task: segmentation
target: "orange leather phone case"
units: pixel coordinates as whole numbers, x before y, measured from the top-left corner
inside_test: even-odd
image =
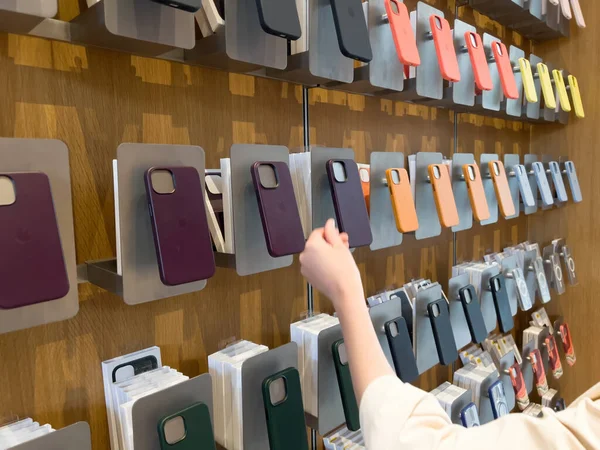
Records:
[[[493,84],[485,52],[481,38],[479,34],[472,32],[466,32],[464,37],[469,54],[474,74],[476,87],[481,90],[486,90],[488,91],[493,89]]]
[[[433,190],[434,197],[440,222],[445,227],[451,227],[459,224],[459,217],[452,189],[448,167],[443,164],[432,164],[428,166],[428,171]],[[436,178],[436,167],[439,173],[439,178]]]
[[[519,94],[512,66],[506,46],[501,41],[496,41],[492,43],[492,48],[504,93],[505,96],[510,99],[519,99]]]
[[[409,12],[405,4],[399,0],[385,0],[385,7],[396,49],[400,61],[403,65],[416,66],[420,65],[420,58],[417,47],[416,40],[410,20]]]
[[[392,204],[395,220],[398,231],[404,233],[416,231],[419,225],[415,205],[413,198],[410,182],[407,171],[402,168],[393,168],[386,170],[386,176]],[[394,171],[398,175],[397,184],[394,180]]]
[[[488,204],[485,195],[485,193],[479,168],[476,164],[465,164],[462,168],[465,181],[467,185],[471,205],[474,217],[479,221],[490,219],[490,214]]]
[[[363,195],[367,209],[367,211],[370,215],[370,168],[359,168],[359,173]]]
[[[500,209],[503,216],[506,217],[513,216],[516,212],[514,203],[513,202],[504,165],[500,160],[488,162],[489,169],[493,182]],[[496,165],[498,170],[496,174]]]
[[[452,82],[456,82],[460,81],[460,73],[456,51],[454,47],[453,38],[450,26],[446,19],[437,15],[431,15],[429,19],[440,69],[442,77],[447,80]]]

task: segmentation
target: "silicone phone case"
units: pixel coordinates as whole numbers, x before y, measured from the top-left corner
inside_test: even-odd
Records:
[[[338,226],[340,231],[348,233],[349,237],[349,243],[351,248],[370,245],[372,241],[372,236],[369,218],[363,196],[357,165],[352,159],[345,159],[343,160],[330,160],[327,164],[327,169]],[[346,176],[346,180],[341,182],[336,180],[333,164],[337,162],[343,164],[345,168]]]
[[[251,169],[251,173],[256,194],[268,252],[273,257],[279,257],[299,253],[303,251],[305,243],[304,234],[299,214],[291,176],[288,166],[285,162],[260,161],[254,163]],[[263,186],[258,168],[263,165],[271,167],[275,174],[276,180],[276,186],[272,188]]]
[[[529,103],[538,103],[538,97],[536,89],[532,71],[530,63],[526,58],[519,58],[519,66],[523,83],[524,90],[526,99]]]
[[[216,450],[216,446],[213,433],[210,412],[207,405],[203,403],[196,403],[185,409],[165,417],[159,421],[158,428],[159,441],[161,446],[161,450],[196,450],[201,449],[212,450]],[[183,439],[174,443],[168,443],[165,431],[165,425],[170,421],[178,417],[183,418],[185,429],[185,434]]]
[[[568,96],[564,79],[561,70],[554,69],[552,72],[553,77],[557,91],[560,103],[561,109],[566,112],[571,112],[571,106],[570,101]]]
[[[572,75],[568,75],[568,80],[571,96],[575,110],[576,117],[581,118],[585,118],[585,113],[582,100],[577,78]]]
[[[340,355],[340,348],[345,341],[342,339],[335,342],[332,346],[332,351],[336,372],[346,423],[347,428],[352,431],[356,431],[360,429],[359,410],[353,387],[349,364],[347,363],[342,363]]]
[[[555,161],[551,161],[549,165],[550,170],[557,197],[560,202],[567,202],[568,200],[567,194],[559,164]]]
[[[370,168],[359,167],[359,173],[361,182],[361,186],[368,214],[370,214]]]
[[[549,358],[549,364],[554,378],[557,379],[563,375],[563,371],[561,362],[556,343],[554,336],[551,335],[545,338],[545,345],[548,352]]]
[[[537,63],[537,72],[539,76],[545,107],[552,109],[556,109],[556,99],[552,85],[551,81],[548,67],[543,63]]]
[[[586,24],[582,11],[579,1],[580,0],[571,0],[571,5],[573,12],[577,25],[581,28],[585,28]]]
[[[344,56],[364,62],[369,62],[372,58],[372,51],[370,43],[368,30],[361,0],[331,0],[331,4],[333,15],[340,51]]]
[[[535,349],[530,353],[529,358],[532,368],[534,375],[535,380],[536,388],[540,397],[544,395],[549,389],[547,381],[545,368],[543,362],[540,351],[541,350]]]
[[[475,218],[479,221],[490,219],[490,212],[486,198],[479,167],[475,164],[465,164],[462,168],[469,195],[471,207]]]
[[[498,321],[501,333],[505,333],[511,331],[514,326],[514,321],[511,312],[504,275],[500,274],[490,278],[489,283],[493,298]]]
[[[193,13],[198,11],[201,7],[201,0],[152,0],[152,1],[166,5],[172,7]]]
[[[559,328],[562,344],[563,342],[563,348],[567,362],[569,366],[573,366],[576,362],[576,357],[569,326],[564,322]]]
[[[133,370],[133,376],[135,376],[158,368],[158,363],[156,357],[152,356],[148,356],[126,363],[117,366],[113,369],[112,376],[112,382],[115,383],[123,380],[117,380],[117,373],[121,368],[130,366]]]
[[[572,197],[573,201],[577,203],[582,201],[582,194],[578,180],[577,172],[574,163],[570,161],[565,162],[565,167],[567,178],[569,182]]]
[[[436,50],[440,71],[443,78],[452,82],[457,82],[461,80],[457,56],[454,46],[452,32],[449,23],[445,18],[438,15],[431,15],[429,18],[430,26]]]
[[[297,9],[295,0],[256,0],[259,19],[261,26],[266,33],[291,40],[296,40],[300,38],[302,33]]]
[[[488,162],[489,170],[492,178],[501,213],[505,217],[509,217],[515,215],[515,206],[513,202],[504,165],[501,161],[497,160]]]
[[[172,286],[210,278],[215,274],[215,262],[204,202],[204,195],[198,171],[193,167],[156,167],[148,169],[145,175],[145,183],[161,281],[166,285]],[[153,189],[151,177],[153,172],[158,170],[165,170],[171,173],[174,179],[175,190],[169,194],[159,194]]]
[[[415,357],[412,348],[412,344],[406,321],[403,317],[398,317],[384,324],[386,335],[392,357],[393,362],[397,376],[404,382],[409,383],[417,379],[419,375]],[[393,334],[394,324],[397,330],[397,335]]]
[[[416,66],[420,65],[420,58],[417,47],[416,40],[410,20],[409,12],[406,6],[402,1],[396,0],[385,0],[385,7],[391,29],[394,42],[399,60],[403,65],[410,66]]]
[[[450,321],[448,305],[444,298],[428,304],[427,307],[429,317],[440,362],[444,366],[451,364],[458,358],[458,353]]]
[[[561,10],[563,15],[566,19],[571,20],[572,18],[572,13],[570,5],[569,0],[559,0],[560,2]]]
[[[397,229],[399,232],[406,233],[417,230],[419,226],[415,203],[413,199],[412,191],[409,178],[406,169],[400,168],[386,169],[386,178],[389,190]],[[394,172],[396,172],[399,181],[396,185],[394,181]]]
[[[459,290],[459,297],[461,301],[471,336],[472,343],[478,344],[484,341],[488,335],[487,331],[475,288],[471,285],[467,285]]]
[[[524,411],[527,406],[529,406],[530,402],[521,368],[518,362],[514,364],[508,369],[511,382],[515,395],[517,404],[520,410]]]
[[[509,99],[519,99],[519,92],[517,86],[516,81],[507,49],[505,45],[499,41],[495,41],[491,45],[499,74],[504,94]]]
[[[469,428],[476,427],[480,426],[480,421],[478,413],[477,407],[474,403],[470,403],[460,411],[460,415],[462,424],[465,428]]]
[[[475,83],[478,89],[488,91],[493,89],[493,84],[490,71],[482,41],[480,35],[474,32],[466,32],[464,36],[475,78]]]
[[[452,189],[449,172],[446,166],[442,164],[433,164],[428,166],[428,171],[432,186],[440,223],[445,227],[451,227],[459,224],[459,217]],[[440,176],[439,178],[435,178],[435,168],[438,168]]]
[[[549,206],[554,204],[554,200],[550,188],[546,174],[544,166],[541,162],[534,162],[532,166],[536,179],[537,185],[538,183],[538,188],[542,201],[545,206]]]
[[[501,380],[498,380],[489,387],[488,392],[492,408],[493,416],[495,420],[503,416],[508,415],[510,411],[508,407],[505,393],[503,384]]]
[[[66,269],[49,179],[47,174],[36,172],[26,173],[5,173],[0,175],[12,179],[16,200],[10,205],[0,206],[0,222],[2,226],[0,237],[1,258],[0,263],[0,309],[12,309],[62,298],[69,292],[70,286]]]
[[[517,165],[512,167],[518,183],[522,201],[525,206],[530,207],[535,206],[535,201],[529,180],[528,176],[527,171],[524,165]]]
[[[262,389],[270,446],[270,450],[308,450],[308,442],[306,438],[306,427],[299,371],[295,368],[288,368],[265,379],[262,384]],[[286,393],[285,398],[275,405],[271,400],[270,385],[279,379],[284,379]]]

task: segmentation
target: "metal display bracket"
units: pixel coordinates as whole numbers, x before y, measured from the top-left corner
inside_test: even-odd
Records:
[[[499,380],[499,375],[497,371],[494,371],[484,379],[480,386],[480,391],[479,416],[481,425],[484,425],[493,421],[494,419],[491,402],[488,392],[489,389],[492,384]]]
[[[548,184],[551,188],[551,191],[554,203],[548,206],[543,205],[541,209],[546,210],[553,209],[553,207],[562,207],[566,205],[566,202],[560,202],[558,198],[556,185],[553,178],[551,174],[550,163],[555,161],[555,158],[549,155],[542,155],[542,161],[548,182]]]
[[[511,311],[512,317],[516,316],[518,309],[518,301],[517,296],[518,294],[516,282],[511,272],[518,267],[516,256],[512,255],[504,258],[501,261],[501,269],[505,279],[507,294],[509,300]]]
[[[428,166],[432,164],[442,164],[443,158],[442,153],[424,152],[420,152],[416,154],[414,182],[415,184],[415,202],[417,215],[419,224],[419,228],[415,232],[415,238],[418,240],[439,236],[441,233],[442,229],[438,214],[431,183],[429,179]]]
[[[509,411],[512,411],[515,407],[516,401],[516,397],[508,369],[515,364],[515,356],[514,351],[511,350],[505,355],[500,359],[498,369],[500,379],[503,383],[508,407]]]
[[[431,324],[428,314],[427,305],[443,298],[441,285],[437,284],[427,288],[417,291],[416,297],[413,301],[413,350],[416,360],[419,374],[422,374],[436,365],[440,362]]]
[[[14,0],[7,2],[5,0],[0,8],[0,28],[5,31],[9,32],[19,32],[23,30],[30,31],[34,29],[47,18],[55,17],[58,12],[58,0]]]
[[[524,58],[526,52],[515,46],[511,45],[509,51],[509,56],[515,78],[516,83],[519,96],[517,99],[511,99],[505,98],[501,105],[501,110],[506,111],[507,116],[521,118],[523,111],[523,102],[525,98],[522,73],[518,62],[520,58]]]
[[[504,157],[504,164],[507,176],[510,191],[512,200],[515,207],[515,214],[506,218],[507,220],[519,217],[521,211],[520,196],[520,192],[518,180],[514,171],[514,167],[520,163],[518,154],[505,154]]]
[[[10,450],[92,450],[91,434],[88,422],[78,422],[74,424],[50,433],[38,438],[10,448]]]
[[[459,290],[464,287],[470,284],[470,277],[468,273],[465,273],[450,279],[448,285],[448,295],[450,319],[455,341],[458,349],[460,349],[471,343],[472,339],[462,303],[459,297]]]
[[[537,64],[544,62],[541,58],[531,53],[529,59],[534,80],[534,84],[536,92],[538,98],[538,102],[532,103],[527,103],[523,108],[525,109],[526,117],[531,120],[538,121],[540,118],[540,108],[543,101],[543,97],[541,87],[541,82],[537,68]]]
[[[495,264],[485,268],[481,275],[481,281],[482,285],[480,291],[479,299],[482,311],[482,313],[488,334],[497,328],[497,315],[494,301],[490,286],[490,279],[500,273],[500,265]]]
[[[464,393],[454,400],[450,407],[450,412],[449,416],[453,424],[462,425],[461,412],[464,408],[472,402],[472,395],[471,390],[467,389]]]
[[[542,256],[544,264],[545,272],[549,287],[553,289],[558,295],[562,295],[564,292],[564,288],[565,284],[564,280],[564,276],[561,265],[554,266],[550,257],[555,254],[555,250],[553,245],[548,245],[543,248],[542,252]],[[561,281],[563,286],[563,290],[560,289],[559,285],[557,285],[556,278],[559,278]]]
[[[535,304],[536,299],[539,298],[541,303],[544,303],[539,294],[538,282],[535,270],[533,265],[535,260],[537,259],[537,250],[524,250],[524,267],[523,271],[529,294],[532,301]]]
[[[498,202],[490,172],[488,163],[499,159],[497,154],[482,154],[480,158],[480,170],[482,181],[490,214],[490,218],[486,220],[480,221],[481,225],[486,225],[493,224],[498,222]]]
[[[369,313],[373,326],[378,338],[381,347],[391,367],[395,367],[393,361],[385,330],[385,324],[390,321],[402,316],[401,298],[396,297],[370,308]]]
[[[524,206],[524,211],[527,216],[536,212],[537,212],[539,203],[538,196],[538,191],[536,178],[534,174],[532,164],[538,161],[537,155],[530,154],[526,154],[524,157],[524,165],[528,174],[528,178],[529,182],[535,202],[535,206],[530,207]]]
[[[488,91],[483,91],[477,102],[484,110],[499,111],[501,103],[504,98],[504,95],[498,67],[492,51],[492,43],[500,40],[488,33],[483,33],[483,43],[493,84],[493,89]]]
[[[454,153],[452,157],[452,171],[451,175],[452,181],[452,189],[456,204],[459,217],[459,224],[452,227],[452,231],[455,232],[466,230],[472,228],[473,224],[473,214],[470,200],[468,187],[462,169],[465,164],[474,164],[475,160],[473,154],[458,153]]]

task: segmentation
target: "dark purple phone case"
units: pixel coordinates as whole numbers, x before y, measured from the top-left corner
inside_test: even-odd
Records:
[[[357,165],[355,161],[350,159],[341,159],[327,161],[327,170],[339,231],[348,233],[350,247],[352,248],[370,245],[372,242],[372,236],[369,218],[363,194]],[[333,165],[336,161],[344,164],[347,178],[345,182],[338,182],[335,178]]]
[[[211,238],[208,226],[203,191],[198,171],[193,167],[155,167],[148,170],[145,175],[145,182],[160,275],[163,284],[173,286],[207,279],[213,276],[216,270]],[[155,170],[168,170],[174,175],[175,192],[168,194],[159,194],[152,189],[151,174]]]
[[[0,309],[11,309],[62,298],[69,292],[70,287],[65,264],[49,179],[45,173],[13,173],[1,174],[12,179],[15,187],[16,200],[12,205],[0,206],[0,222],[1,226],[0,241],[1,254],[0,263]]]
[[[252,178],[255,189],[268,252],[273,257],[279,257],[299,253],[303,251],[305,243],[304,235],[290,173],[288,166],[285,162],[261,161],[254,163],[251,169]],[[273,188],[266,188],[262,186],[259,174],[259,165],[270,165],[274,168],[277,179],[277,186]]]

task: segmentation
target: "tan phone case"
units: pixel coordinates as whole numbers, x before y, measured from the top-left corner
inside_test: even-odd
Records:
[[[430,164],[428,168],[429,177],[433,188],[433,192],[440,222],[445,227],[451,227],[459,224],[459,217],[451,184],[449,171],[446,165],[442,164]]]
[[[470,201],[474,217],[479,221],[490,219],[490,214],[488,204],[485,195],[485,193],[479,168],[476,164],[466,164],[462,166],[463,175],[467,185]]]
[[[419,225],[415,205],[412,194],[410,182],[407,171],[402,168],[393,168],[386,170],[386,177],[391,199],[396,225],[398,231],[404,233],[416,231]]]
[[[513,202],[504,165],[501,161],[497,160],[488,162],[489,169],[493,182],[501,213],[504,217],[508,217],[512,216],[516,213],[515,206]]]

